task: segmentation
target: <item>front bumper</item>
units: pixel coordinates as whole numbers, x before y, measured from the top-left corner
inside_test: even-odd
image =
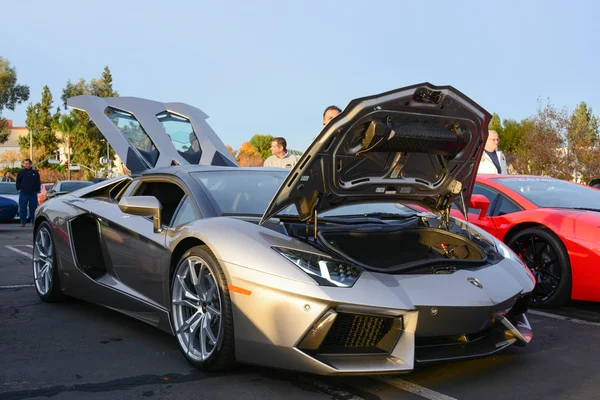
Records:
[[[228,282],[250,291],[250,295],[231,293],[234,317],[236,358],[240,362],[326,375],[379,374],[410,372],[417,363],[479,357],[492,354],[514,344],[524,346],[532,339],[532,333],[525,314],[529,298],[518,290],[500,302],[480,298],[478,304],[445,306],[452,303],[453,290],[447,287],[446,295],[438,299],[428,295],[420,305],[410,303],[409,292],[378,279],[368,278],[353,288],[331,288],[297,282],[231,264],[226,267]],[[409,281],[412,288],[418,286],[416,281],[429,277],[414,277]],[[438,319],[432,318],[431,309],[436,307]],[[474,287],[465,280],[466,289]],[[385,296],[386,289],[395,295]],[[485,293],[477,288],[473,293]]]

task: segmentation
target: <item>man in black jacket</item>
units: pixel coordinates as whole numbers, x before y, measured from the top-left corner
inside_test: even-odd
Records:
[[[19,192],[19,210],[21,227],[24,227],[27,221],[28,216],[27,212],[29,208],[29,217],[32,224],[33,225],[34,214],[38,204],[37,201],[37,195],[41,190],[41,185],[39,173],[32,168],[32,162],[30,159],[26,159],[24,163],[25,168],[18,173],[16,181],[16,188]]]

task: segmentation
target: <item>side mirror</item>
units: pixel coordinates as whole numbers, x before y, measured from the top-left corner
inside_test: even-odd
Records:
[[[485,196],[478,194],[473,194],[470,199],[469,208],[480,209],[479,219],[483,219],[487,218],[487,213],[490,205],[490,201]]]
[[[56,191],[54,190],[50,190],[48,191],[47,191],[46,195],[46,199],[48,199],[52,198],[56,196]]]
[[[153,217],[154,232],[158,233],[162,231],[161,213],[162,205],[156,197],[152,196],[131,196],[127,197],[123,197],[119,202],[118,205],[121,211],[128,214],[140,216],[149,216]]]

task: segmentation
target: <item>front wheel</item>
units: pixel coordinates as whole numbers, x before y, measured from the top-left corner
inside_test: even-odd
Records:
[[[234,343],[234,330],[230,299],[225,276],[218,262],[207,246],[196,246],[185,253],[178,264],[172,279],[171,302],[171,315],[172,323],[180,349],[188,361],[197,368],[207,371],[229,368],[235,362]]]
[[[48,302],[53,302],[63,300],[64,296],[61,292],[57,266],[54,241],[51,232],[51,228],[48,222],[44,221],[40,225],[35,234],[34,240],[33,259],[33,275],[36,291],[42,300]]]
[[[538,228],[529,228],[517,233],[514,237],[510,238],[507,244],[523,261],[532,272],[536,280],[536,285],[532,294],[532,307],[553,308],[563,306],[571,297],[571,269],[568,254],[561,240],[548,229]]]

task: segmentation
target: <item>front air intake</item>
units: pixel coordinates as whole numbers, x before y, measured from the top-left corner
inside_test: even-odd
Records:
[[[318,353],[323,354],[358,354],[389,353],[396,342],[402,328],[401,324],[395,323],[394,318],[390,317],[372,316],[346,313],[338,313],[336,318],[324,339],[318,349]]]

